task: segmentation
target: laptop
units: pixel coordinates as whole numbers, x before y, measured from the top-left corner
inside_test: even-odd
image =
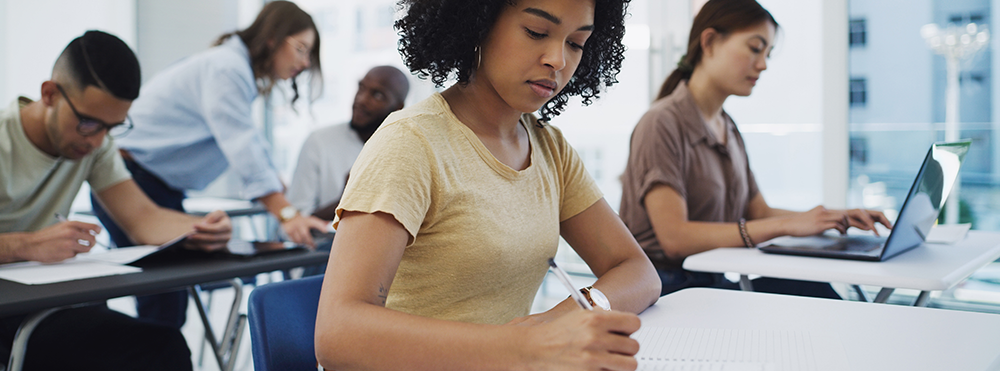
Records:
[[[960,167],[971,145],[971,140],[957,142],[933,144],[927,154],[912,186],[900,210],[899,216],[890,234],[884,238],[873,236],[841,236],[835,233],[808,237],[784,237],[775,239],[758,249],[768,253],[873,261],[883,261],[916,247],[925,241],[928,234],[936,222],[941,209],[957,179]]]

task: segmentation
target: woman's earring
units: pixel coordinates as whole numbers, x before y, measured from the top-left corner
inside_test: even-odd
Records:
[[[481,51],[479,46],[477,45],[475,48],[475,52],[477,60],[476,69],[476,70],[480,69],[481,65]]]

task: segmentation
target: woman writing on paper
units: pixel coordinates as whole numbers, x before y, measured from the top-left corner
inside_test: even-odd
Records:
[[[459,81],[439,94],[390,115],[366,145],[353,168],[335,220],[337,230],[319,304],[316,333],[317,358],[326,369],[407,370],[543,369],[548,370],[635,370],[638,344],[627,335],[639,328],[636,314],[655,302],[659,288],[653,267],[607,203],[560,131],[546,121],[561,112],[570,96],[581,96],[586,103],[597,96],[600,86],[613,84],[623,57],[624,18],[627,0],[499,0],[471,2],[466,0],[403,0],[406,15],[396,23],[402,38],[399,48],[411,70],[441,85],[453,75]],[[583,311],[570,299],[546,312],[528,316],[532,301],[546,273],[548,258],[554,256],[561,235],[586,262],[599,279],[587,292],[595,303],[604,302],[613,311]],[[543,120],[530,114],[540,110]]]
[[[736,287],[718,274],[685,271],[680,265],[687,256],[719,247],[734,246],[752,247],[755,243],[786,235],[799,236],[813,235],[834,228],[844,233],[849,226],[872,231],[877,223],[890,224],[881,212],[866,210],[832,210],[819,206],[807,212],[794,212],[770,207],[759,191],[749,164],[743,140],[733,120],[723,109],[723,104],[730,95],[748,96],[767,65],[778,25],[769,12],[753,0],[710,0],[699,11],[692,25],[687,53],[663,85],[657,99],[633,131],[630,154],[623,178],[623,193],[620,210],[621,217],[656,267],[662,283],[662,295],[687,287]],[[833,298],[840,298],[829,284],[764,278],[754,281],[754,288],[759,291]]]

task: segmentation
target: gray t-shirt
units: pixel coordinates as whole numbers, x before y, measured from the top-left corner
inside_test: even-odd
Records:
[[[362,150],[364,143],[356,132],[352,131],[348,123],[319,128],[309,136],[302,147],[288,193],[288,199],[297,208],[306,214],[310,214],[341,198],[351,168]]]
[[[647,113],[641,118],[632,135],[630,153],[623,179],[623,191],[620,209],[620,216],[656,267],[661,269],[680,268],[683,260],[669,260],[661,248],[651,224],[644,202],[646,194],[657,185],[665,185],[672,188],[687,201],[688,220],[707,222],[736,222],[746,214],[750,202],[759,191],[748,161],[743,139],[731,118],[723,112],[727,127],[727,143],[723,144],[709,131],[684,81],[670,95],[655,102]]]
[[[79,192],[84,180],[96,191],[100,191],[131,178],[111,137],[107,136],[100,147],[82,159],[73,161],[48,155],[30,142],[21,123],[20,108],[32,102],[28,98],[20,97],[11,104],[6,111],[0,111],[0,233],[35,231],[56,223],[55,213],[67,215],[73,200]]]

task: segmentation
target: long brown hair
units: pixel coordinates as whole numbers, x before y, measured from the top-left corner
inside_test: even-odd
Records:
[[[247,29],[221,35],[214,45],[220,45],[232,35],[238,35],[247,47],[250,55],[252,69],[257,80],[259,91],[265,96],[269,94],[277,81],[273,71],[274,57],[278,49],[284,42],[286,38],[306,30],[313,30],[316,34],[315,42],[310,53],[310,65],[308,69],[310,74],[310,99],[314,100],[322,92],[322,75],[319,52],[320,48],[320,39],[318,31],[312,17],[293,3],[286,1],[271,1],[264,6],[253,23]],[[294,76],[291,81],[293,93],[292,104],[299,98],[298,86]]]
[[[771,14],[755,0],[709,0],[701,9],[693,21],[689,37],[687,52],[681,59],[676,68],[668,77],[663,84],[656,99],[660,99],[671,94],[681,81],[689,79],[702,58],[701,35],[703,31],[710,28],[724,36],[732,32],[742,30],[769,21],[777,28],[778,24]]]

